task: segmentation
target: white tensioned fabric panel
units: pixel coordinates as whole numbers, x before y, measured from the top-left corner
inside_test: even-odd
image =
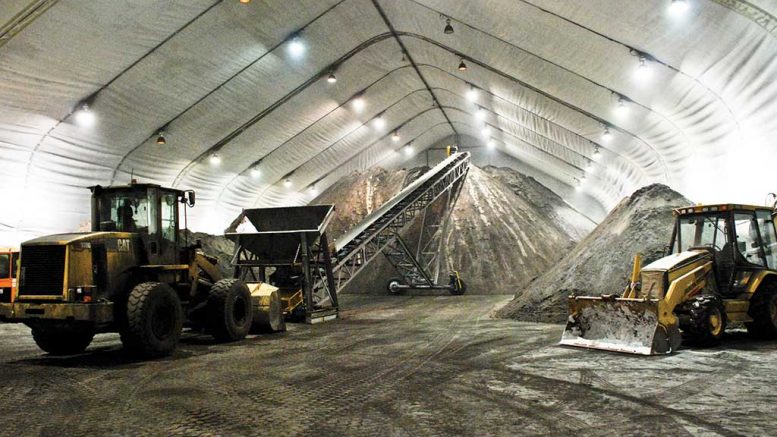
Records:
[[[356,0],[254,1],[245,6],[236,0],[149,1],[59,0],[0,45],[0,185],[11,208],[0,209],[0,246],[45,233],[73,230],[88,220],[88,185],[124,183],[131,178],[198,190],[199,204],[190,217],[192,228],[217,232],[243,207],[301,204],[348,172],[376,165],[395,167],[411,162],[412,154],[459,134],[471,142],[492,140],[496,148],[537,169],[562,196],[596,200],[607,209],[637,188],[653,182],[666,183],[696,201],[762,202],[765,193],[777,187],[773,166],[777,156],[772,140],[777,132],[777,24],[775,3],[764,0],[686,0],[690,8],[682,17],[668,13],[669,0],[588,0],[582,3],[553,0]],[[0,25],[7,29],[33,1],[9,0],[0,5]],[[97,119],[93,127],[78,126],[71,112],[87,99]],[[374,3],[378,3],[410,54],[406,58]],[[296,57],[289,50],[291,36],[297,32],[307,51]],[[639,54],[644,54],[651,78],[636,81]],[[361,91],[366,105],[359,113],[350,101]],[[475,103],[466,98],[471,83],[480,91]],[[629,115],[616,114],[618,98],[623,97]],[[155,144],[158,129],[165,128],[167,145]],[[445,16],[451,18],[455,33],[443,34]],[[382,113],[386,126],[378,130],[371,120]],[[585,174],[584,195],[573,188]],[[466,72],[456,70],[461,56],[469,66]],[[331,69],[338,78],[336,85],[325,81]],[[208,162],[213,152],[222,159],[217,167]],[[402,141],[391,141],[391,132],[398,127]],[[427,84],[443,108],[434,107]],[[613,135],[609,142],[601,137],[606,126]],[[414,60],[424,81],[407,60]],[[484,119],[474,117],[480,107]]]

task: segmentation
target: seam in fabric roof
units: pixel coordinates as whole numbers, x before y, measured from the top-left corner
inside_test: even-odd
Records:
[[[56,4],[59,0],[36,0],[20,11],[14,16],[4,25],[0,29],[0,48],[21,32],[49,9]]]

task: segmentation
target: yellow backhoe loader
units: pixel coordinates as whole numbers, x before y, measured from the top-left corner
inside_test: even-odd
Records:
[[[560,344],[589,348],[647,355],[672,353],[683,343],[706,346],[719,343],[728,325],[742,322],[750,334],[759,338],[777,338],[777,239],[775,229],[775,210],[767,207],[727,204],[680,208],[673,211],[676,220],[667,256],[642,267],[640,255],[636,255],[630,283],[621,295],[569,296],[569,318]]]

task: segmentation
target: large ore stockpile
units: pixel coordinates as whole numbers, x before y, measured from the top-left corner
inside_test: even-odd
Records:
[[[223,236],[213,235],[200,232],[193,232],[187,229],[180,231],[179,238],[182,245],[186,242],[190,245],[199,240],[202,246],[202,251],[206,254],[217,258],[219,268],[225,278],[231,278],[233,274],[234,270],[231,265],[231,261],[234,253],[234,243]]]
[[[623,291],[631,273],[633,256],[638,252],[644,254],[644,262],[648,263],[662,256],[671,236],[673,222],[672,209],[693,203],[665,185],[655,184],[642,188],[620,202],[597,227],[558,263],[523,290],[518,291],[514,299],[496,313],[501,317],[527,321],[550,322],[564,322],[567,317],[567,297],[572,294],[587,295],[617,294]]]
[[[513,294],[560,259],[574,244],[575,238],[566,231],[571,226],[564,222],[564,215],[558,214],[559,223],[548,219],[550,211],[560,210],[567,207],[560,198],[542,185],[528,182],[508,184],[472,165],[452,215],[445,242],[448,246],[441,273],[441,282],[446,280],[447,272],[456,268],[467,283],[469,293],[496,294]],[[377,168],[361,173],[354,173],[340,180],[311,203],[335,203],[336,209],[335,218],[330,226],[330,235],[337,238],[427,169],[389,171]],[[378,256],[343,292],[386,294],[387,281],[397,274],[383,256]],[[528,178],[510,169],[498,169],[499,176],[506,181],[523,181]],[[406,240],[415,243],[420,226],[418,219],[405,234]],[[586,219],[575,218],[581,223]]]

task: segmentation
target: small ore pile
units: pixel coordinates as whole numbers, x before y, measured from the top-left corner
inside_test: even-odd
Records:
[[[671,209],[692,204],[688,199],[664,185],[654,184],[642,188],[620,202],[600,224],[565,257],[527,287],[517,293],[513,300],[497,312],[498,317],[516,319],[524,321],[562,323],[567,319],[567,297],[573,294],[584,295],[621,294],[629,279],[634,253],[643,253],[645,264],[664,256],[665,247],[670,241],[674,221]]]
[[[468,286],[468,294],[514,294],[560,259],[582,235],[594,228],[595,223],[570,207],[557,195],[534,180],[511,169],[490,167],[482,169],[471,166],[457,203],[454,208],[445,241],[446,251],[440,281],[447,282],[447,273],[456,268]],[[336,205],[335,217],[329,227],[329,235],[335,240],[428,169],[421,167],[416,169],[391,171],[375,168],[345,176],[310,203],[315,204],[332,203]],[[379,256],[358,275],[344,291],[353,293],[386,294],[386,282],[397,274],[383,256]],[[416,220],[402,236],[408,242],[415,243],[420,221]]]
[[[231,265],[231,261],[234,251],[234,243],[223,236],[213,235],[200,232],[193,232],[187,229],[182,229],[179,234],[179,239],[182,245],[186,243],[189,245],[193,245],[199,240],[202,246],[202,251],[207,255],[216,257],[218,261],[218,266],[222,274],[226,278],[231,278],[233,274],[234,270]]]

